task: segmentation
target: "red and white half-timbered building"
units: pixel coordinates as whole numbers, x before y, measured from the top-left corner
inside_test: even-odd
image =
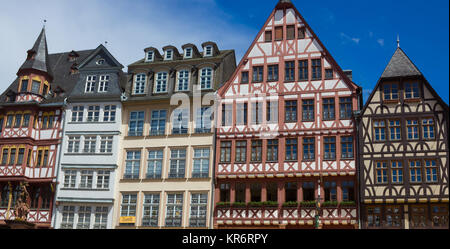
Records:
[[[357,227],[358,214],[356,204],[356,133],[353,111],[359,110],[361,105],[361,88],[351,81],[351,74],[342,70],[292,3],[288,0],[280,0],[244,56],[233,75],[218,92],[217,113],[215,179],[215,201],[214,228],[353,228]]]

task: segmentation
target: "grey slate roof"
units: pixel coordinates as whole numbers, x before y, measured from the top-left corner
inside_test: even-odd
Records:
[[[28,55],[27,59],[22,65],[19,69],[19,71],[29,69],[33,69],[48,73],[49,75],[53,76],[51,69],[49,66],[48,62],[49,60],[48,49],[45,32],[45,28],[43,28],[36,41],[35,42],[34,46],[29,50],[28,51]],[[29,58],[34,54],[35,54],[34,58]]]
[[[422,75],[421,73],[399,46],[395,52],[387,66],[384,71],[381,77],[382,78],[400,77],[409,76],[418,76]]]

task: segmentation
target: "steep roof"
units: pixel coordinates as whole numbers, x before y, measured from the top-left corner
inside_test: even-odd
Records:
[[[421,73],[414,64],[403,51],[400,47],[398,47],[388,64],[383,73],[381,77],[382,78],[400,77],[409,76],[418,76],[422,75]]]
[[[45,32],[45,28],[43,28],[37,39],[34,44],[34,45],[31,49],[27,51],[28,55],[26,60],[19,69],[18,73],[23,70],[29,69],[33,69],[41,71],[46,73],[51,76],[54,76],[49,65],[49,60],[48,49]]]

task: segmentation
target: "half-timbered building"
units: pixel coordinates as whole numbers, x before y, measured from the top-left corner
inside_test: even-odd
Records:
[[[359,122],[359,149],[361,214],[362,228],[377,229],[375,228],[394,229],[448,228],[449,200],[449,154],[448,139],[449,117],[448,105],[442,100],[419,70],[399,46],[388,64],[358,118]]]
[[[214,228],[321,228],[357,227],[355,141],[356,137],[353,110],[359,110],[361,89],[352,81],[351,71],[343,71],[290,0],[280,0],[259,32],[230,79],[219,91],[216,140]]]

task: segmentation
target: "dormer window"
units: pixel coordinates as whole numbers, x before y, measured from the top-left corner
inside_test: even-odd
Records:
[[[22,80],[21,85],[20,93],[21,92],[27,92],[28,90],[28,79],[24,80]]]
[[[205,47],[205,52],[204,56],[212,56],[213,54],[213,47],[210,45]]]
[[[98,65],[102,65],[106,62],[105,61],[104,59],[101,59],[97,60],[96,64]]]
[[[146,75],[142,73],[141,74],[137,74],[135,78],[135,81],[134,85],[133,94],[144,94],[145,88],[146,79]]]
[[[192,58],[192,48],[188,47],[190,48],[187,48],[185,49],[184,58]]]
[[[165,56],[165,60],[172,60],[173,58],[173,50],[166,50]]]
[[[146,55],[146,61],[148,62],[152,62],[154,59],[154,52],[152,51],[148,51]]]
[[[96,76],[94,75],[89,75],[91,76],[87,76],[85,92],[91,92],[91,93],[95,91]]]
[[[40,82],[35,80],[33,80],[32,83],[32,87],[31,92],[36,94],[40,94]]]
[[[109,75],[101,75],[99,81],[99,88],[98,92],[107,92],[108,88],[109,80]]]

